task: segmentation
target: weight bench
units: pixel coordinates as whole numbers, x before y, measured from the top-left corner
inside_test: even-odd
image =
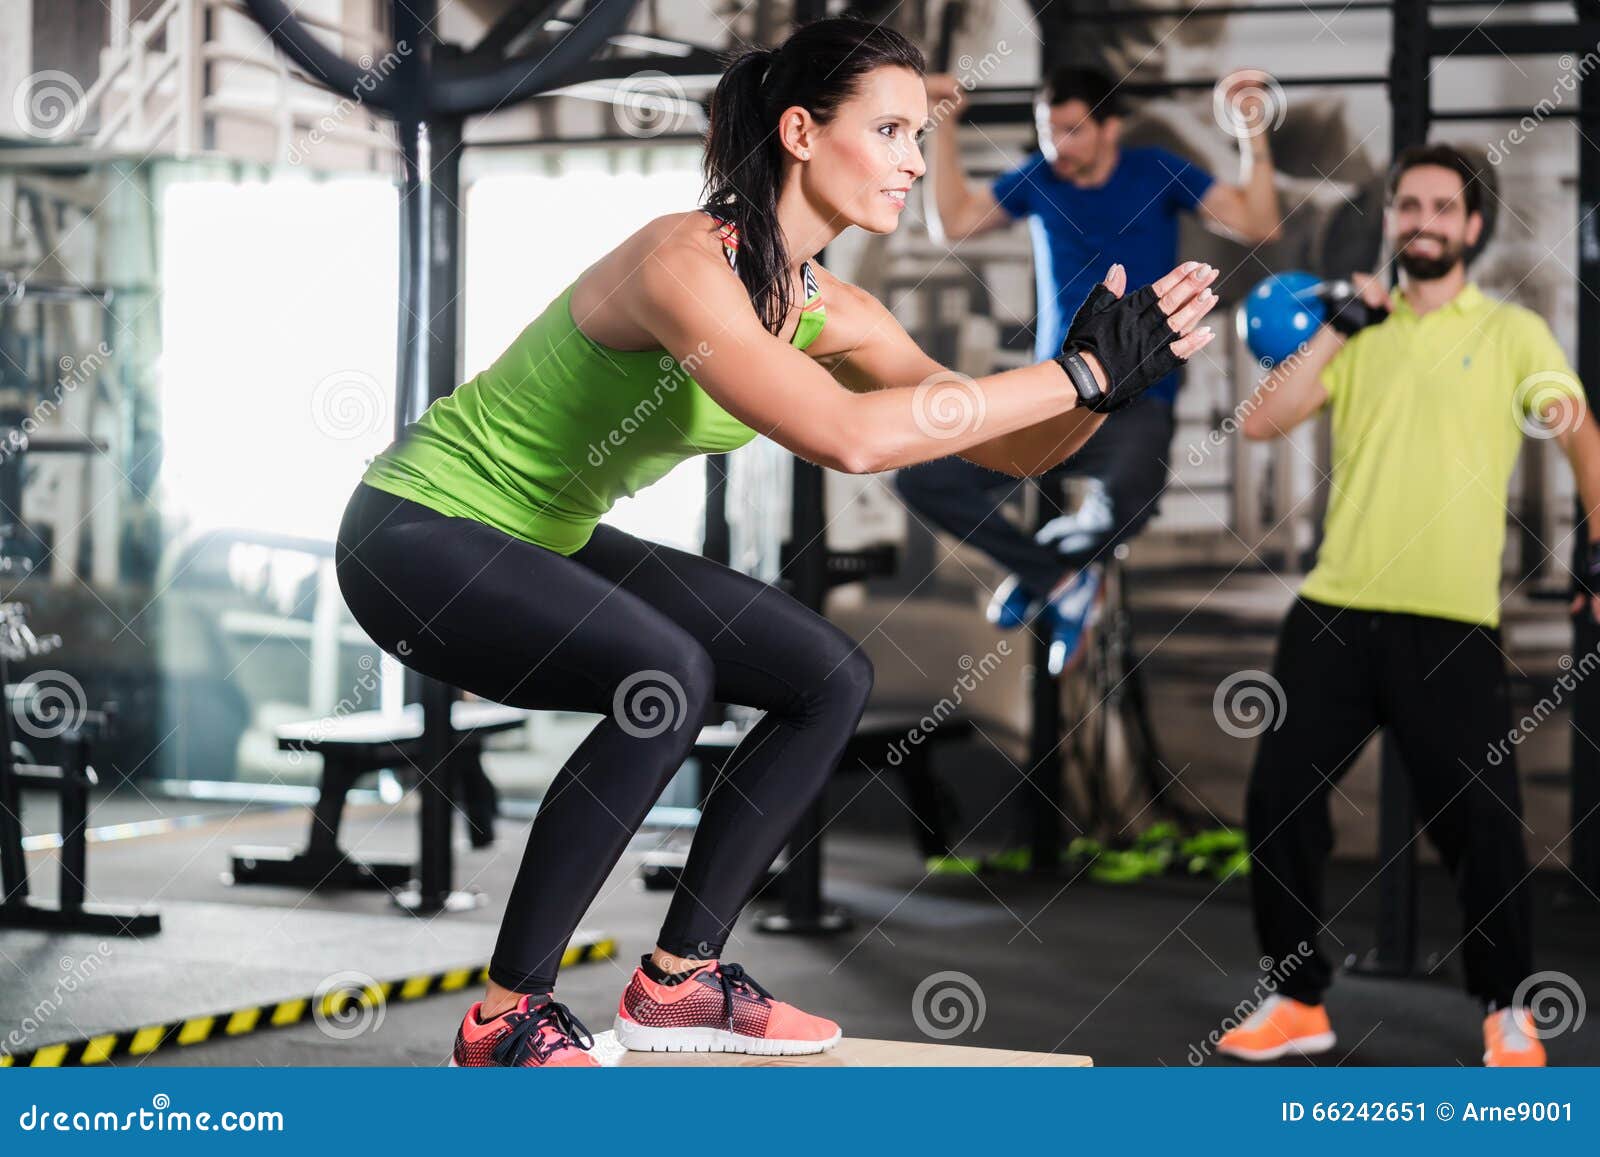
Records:
[[[300,853],[284,847],[240,846],[232,850],[232,884],[275,884],[327,889],[404,889],[417,874],[414,863],[404,860],[356,860],[339,846],[339,834],[347,793],[361,776],[383,769],[417,765],[423,758],[423,712],[421,704],[408,704],[399,717],[374,711],[284,725],[276,731],[279,750],[320,754],[324,761],[317,802],[312,811],[308,846]],[[456,773],[446,775],[449,781],[466,783],[470,776],[482,777],[480,758],[484,740],[490,735],[521,727],[532,713],[524,710],[482,701],[456,701],[450,706],[454,739],[450,759]]]
[[[930,730],[922,731],[921,716],[908,709],[867,709],[841,757],[836,772],[895,770],[901,776],[910,809],[913,839],[923,857],[950,854],[946,804],[939,784],[931,772],[931,751],[934,746],[970,736],[974,724],[964,717],[949,717]],[[720,772],[749,729],[724,724],[702,727],[692,752],[699,766],[698,796],[701,809]],[[646,854],[639,870],[647,891],[675,889],[686,859],[685,851],[661,849]],[[820,871],[820,833],[792,856],[790,861],[797,872]],[[770,868],[757,893],[783,878],[787,868]],[[913,744],[909,737],[920,733],[921,739]],[[893,752],[899,752],[899,760],[890,761]]]
[[[89,760],[94,743],[103,738],[112,725],[115,705],[105,704],[102,709],[77,711],[60,737],[60,763],[54,766],[15,761],[9,719],[29,719],[36,726],[44,725],[32,713],[33,684],[6,686],[7,717],[0,729],[0,801],[0,928],[29,928],[56,931],[141,936],[160,932],[160,914],[143,906],[114,905],[87,901],[87,822],[90,792],[100,782]],[[56,793],[60,805],[59,890],[54,908],[31,900],[20,818],[20,792],[24,787]]]
[[[912,837],[923,858],[951,854],[948,807],[938,780],[932,775],[931,756],[933,747],[968,738],[975,728],[971,720],[962,716],[948,717],[929,730],[922,730],[924,715],[911,708],[867,709],[839,761],[840,772],[895,770],[902,779],[911,813]],[[891,763],[892,752],[899,752],[899,760]],[[914,744],[910,739],[915,735],[921,737]]]

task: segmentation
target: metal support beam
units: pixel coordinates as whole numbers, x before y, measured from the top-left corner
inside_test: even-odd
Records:
[[[1600,40],[1600,21],[1586,20],[1551,23],[1502,23],[1453,26],[1447,24],[1427,28],[1427,48],[1432,57],[1548,55],[1590,51]],[[1403,5],[1396,3],[1396,13]]]
[[[1579,126],[1577,271],[1580,288],[1577,297],[1577,367],[1591,414],[1600,402],[1600,306],[1594,291],[1600,284],[1600,139],[1600,78],[1590,74],[1581,81]],[[1571,870],[1591,896],[1600,893],[1600,747],[1600,688],[1589,688],[1582,682],[1573,705],[1570,778]],[[1600,629],[1587,613],[1575,617],[1572,655],[1576,657],[1600,649]],[[1590,533],[1580,500],[1576,505],[1573,543],[1575,572],[1584,564],[1584,549]],[[1588,0],[1589,14],[1597,5]]]
[[[1428,5],[1426,0],[1396,0],[1393,11],[1390,71],[1391,131],[1391,153],[1397,153],[1406,147],[1424,142],[1427,136],[1431,106],[1430,59],[1428,41]]]

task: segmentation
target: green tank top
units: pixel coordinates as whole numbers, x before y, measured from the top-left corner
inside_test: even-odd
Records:
[[[597,344],[579,330],[569,310],[574,281],[530,324],[492,365],[430,406],[403,436],[371,462],[361,481],[448,515],[475,519],[510,535],[566,555],[581,549],[604,514],[622,497],[631,496],[694,455],[728,451],[748,443],[756,433],[722,408],[690,376],[694,364],[681,364],[663,350],[621,351]],[[820,334],[826,316],[815,275],[807,262],[802,266],[805,300],[792,344],[803,350]],[[720,222],[725,256],[736,269],[738,234],[732,222]]]

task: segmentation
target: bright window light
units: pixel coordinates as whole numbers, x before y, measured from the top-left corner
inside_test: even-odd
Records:
[[[465,351],[466,378],[490,364],[538,313],[596,260],[655,217],[695,207],[701,184],[693,150],[669,153],[652,173],[609,173],[597,166],[602,157],[573,154],[568,171],[557,177],[516,174],[484,176],[472,184],[467,200],[466,298],[469,303]],[[635,535],[697,553],[700,549],[704,506],[704,458],[687,460],[653,486],[618,503],[604,521]]]
[[[216,181],[177,182],[165,192],[162,229],[164,505],[176,528],[197,529],[226,526],[332,540],[349,494],[367,461],[392,441],[398,287],[398,196],[392,184],[372,178],[315,182],[297,179],[247,184]],[[488,365],[545,306],[594,261],[653,217],[694,207],[701,186],[692,150],[663,150],[649,174],[605,172],[603,157],[579,151],[567,158],[562,176],[484,175],[469,186],[464,268],[464,380]],[[636,535],[698,551],[704,499],[704,459],[691,459],[649,490],[620,503],[606,520]]]
[[[162,253],[163,505],[170,518],[186,530],[227,526],[332,540],[347,499],[368,459],[392,441],[398,271],[398,193],[388,182],[368,179],[312,183],[300,180],[247,184],[205,181],[172,184],[163,198]]]

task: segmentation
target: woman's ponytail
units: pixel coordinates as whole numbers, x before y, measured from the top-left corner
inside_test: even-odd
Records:
[[[780,54],[776,50],[760,49],[743,53],[732,62],[717,84],[710,102],[706,148],[703,164],[706,191],[705,208],[736,225],[739,236],[737,271],[764,325],[775,334],[780,330],[790,307],[788,278],[785,274],[788,258],[775,214],[781,174],[781,149],[763,98],[764,81]]]

